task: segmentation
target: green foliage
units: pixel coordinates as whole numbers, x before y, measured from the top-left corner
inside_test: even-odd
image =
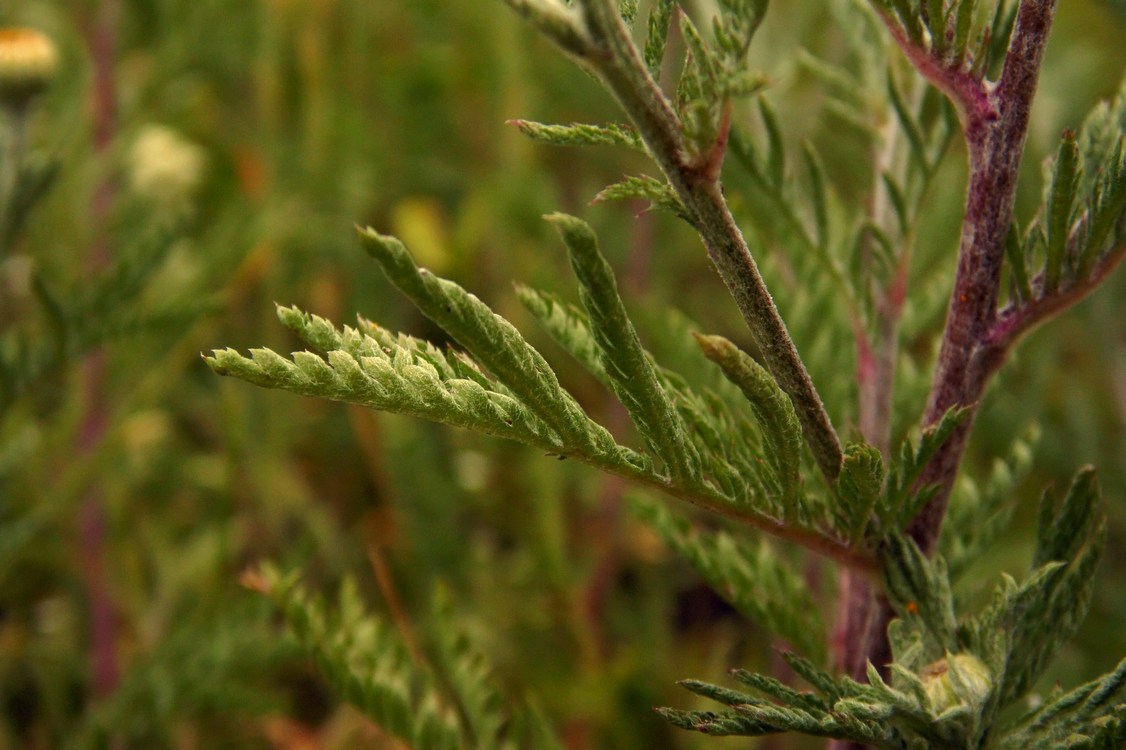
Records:
[[[510,325],[465,290],[418,267],[399,241],[368,233],[390,279],[397,282],[424,311],[470,351],[443,355],[428,343],[406,335],[395,335],[361,319],[360,329],[336,329],[329,321],[291,308],[277,308],[280,320],[310,346],[324,353],[296,352],[288,359],[268,349],[252,349],[248,358],[231,349],[215,351],[206,361],[217,372],[256,384],[423,418],[529,444],[550,454],[572,457],[694,503],[741,517],[784,538],[793,534],[823,535],[831,525],[829,510],[803,491],[800,473],[802,437],[792,405],[767,372],[720,337],[698,337],[703,350],[748,397],[759,429],[733,418],[719,397],[695,390],[678,375],[657,369],[640,344],[588,226],[569,217],[556,216],[580,281],[586,316],[536,292],[524,291],[523,299],[556,339],[620,396],[652,454],[641,454],[615,443],[605,428],[588,419],[539,353]],[[671,467],[668,475],[654,467],[654,459]]]
[[[1003,0],[992,3],[992,12],[979,10],[978,0],[932,0],[916,5],[904,0],[874,0],[873,5],[889,16],[910,40],[938,58],[954,66],[979,73],[988,70],[993,62],[1004,54],[1012,27],[1016,3]]]
[[[899,459],[889,470],[883,500],[877,505],[877,513],[885,529],[898,529],[903,527],[930,498],[934,490],[929,487],[918,487],[917,484],[927,464],[971,414],[966,408],[949,411],[937,424],[923,430],[917,445],[909,438],[901,445]]]
[[[1114,747],[1125,739],[1122,704],[1113,705],[1112,701],[1121,698],[1126,680],[1126,661],[1122,661],[1113,672],[1062,695],[1057,696],[1023,718],[999,746],[1006,748],[1045,746],[1056,746],[1094,750]]]
[[[493,674],[482,656],[456,627],[444,625],[432,650],[425,658],[400,635],[391,631],[383,621],[368,614],[352,579],[346,579],[333,611],[323,602],[309,597],[293,575],[284,576],[269,568],[247,578],[249,584],[271,597],[284,614],[291,632],[332,684],[349,701],[394,736],[414,747],[457,750],[476,748],[516,749],[556,748],[560,746],[534,712],[514,708],[495,687]],[[435,616],[447,624],[453,614],[450,602],[439,595],[435,603]]]
[[[725,531],[711,531],[658,505],[639,503],[642,518],[738,609],[813,657],[786,656],[791,668],[817,690],[805,694],[771,676],[740,669],[732,673],[751,693],[686,680],[688,690],[728,707],[722,711],[660,711],[673,725],[709,734],[761,735],[794,732],[887,748],[966,747],[1030,736],[1026,719],[999,723],[1000,712],[1025,696],[1086,613],[1103,536],[1093,472],[1082,471],[1059,510],[1044,502],[1032,572],[1020,586],[1006,577],[981,615],[960,619],[946,559],[928,557],[906,532],[927,506],[945,505],[981,391],[950,399],[946,392],[989,377],[1022,330],[1092,288],[1119,259],[1121,125],[1113,146],[1095,145],[1097,125],[1063,137],[1039,222],[1028,233],[1008,232],[1014,304],[970,333],[948,331],[941,348],[965,346],[964,372],[935,384],[931,399],[955,406],[930,417],[893,457],[892,388],[901,361],[899,337],[916,242],[957,126],[994,128],[987,77],[1005,54],[1015,24],[1013,3],[998,2],[986,13],[975,1],[873,2],[874,14],[857,13],[858,38],[879,33],[882,23],[929,86],[880,51],[863,50],[850,70],[807,54],[803,65],[835,93],[838,110],[859,127],[877,153],[866,206],[836,192],[817,145],[803,141],[800,169],[793,167],[784,120],[772,102],[758,100],[759,136],[734,125],[736,100],[757,93],[768,79],[745,64],[767,3],[721,0],[709,27],[670,1],[650,5],[643,51],[632,40],[638,5],[597,0],[508,3],[604,84],[632,120],[630,125],[548,125],[516,120],[524,135],[551,145],[614,145],[648,153],[664,177],[628,177],[598,192],[594,202],[638,198],[675,213],[698,232],[744,315],[765,366],[723,337],[695,334],[699,347],[749,403],[753,423],[734,411],[729,387],[706,386],[662,367],[643,346],[591,226],[567,214],[548,215],[562,237],[578,282],[582,310],[547,292],[518,287],[518,297],[544,330],[622,402],[647,451],[641,454],[618,444],[580,405],[545,359],[505,320],[459,286],[421,268],[398,239],[366,229],[362,238],[390,281],[467,352],[442,354],[427,343],[362,323],[363,333],[288,309],[282,317],[321,356],[299,351],[288,360],[266,349],[215,352],[211,367],[258,384],[408,414],[516,440],[586,463],[728,516],[847,564],[849,577],[878,573],[898,618],[885,625],[893,662],[867,665],[867,684],[817,668],[828,659],[822,626],[809,627],[807,613],[817,606],[790,562],[765,543],[749,545]],[[817,300],[803,311],[810,326],[836,317],[857,339],[858,372],[884,391],[873,397],[860,382],[863,437],[843,448],[732,216],[719,181],[728,148],[741,165],[749,196],[762,197],[760,237],[802,250],[788,268],[796,289]],[[1011,513],[1011,495],[1027,466],[1026,443],[1018,442],[982,486],[967,477],[942,544],[958,573],[980,556]],[[1064,736],[1106,744],[1120,732],[1115,708],[1085,713]],[[685,51],[674,93],[666,94],[659,83],[674,15]],[[397,714],[368,709],[395,734],[417,742],[423,736]],[[1093,181],[1083,169],[1088,151],[1110,165]],[[965,222],[988,222],[990,215],[971,203]],[[487,716],[488,699],[479,697],[465,715]],[[964,288],[951,305],[951,319],[971,298]],[[1042,272],[1032,273],[1029,249],[1044,256]],[[338,663],[335,681],[356,698]],[[971,160],[971,171],[1008,168]],[[806,445],[821,475],[807,473]]]
[[[866,743],[876,747],[962,747],[971,746],[1026,747],[1067,738],[1078,746],[1104,746],[1119,734],[1123,704],[1114,702],[1123,682],[1122,667],[1089,685],[998,727],[996,715],[1022,697],[1084,616],[1092,594],[1090,585],[1103,541],[1102,516],[1097,512],[1098,489],[1090,469],[1080,472],[1059,509],[1047,499],[1042,507],[1039,540],[1029,577],[1019,586],[1009,578],[1000,584],[990,605],[979,615],[958,621],[945,563],[940,558],[928,559],[908,537],[891,535],[883,547],[886,592],[902,618],[892,623],[893,661],[890,685],[871,664],[868,685],[832,676],[791,655],[787,661],[817,692],[802,693],[769,677],[735,670],[733,677],[767,699],[692,680],[681,684],[689,690],[730,707],[722,712],[664,710],[665,715],[678,726],[708,734],[757,736],[788,731]]]
[[[0,747],[356,746],[698,748],[714,744],[697,733],[808,734],[883,747],[1118,747],[1124,743],[1123,666],[1092,680],[1124,650],[1121,601],[1092,582],[1104,534],[1121,526],[1120,406],[1115,399],[1123,234],[1123,94],[1082,115],[1092,99],[1119,86],[1121,19],[1106,3],[1063,8],[1042,79],[1052,107],[1036,106],[1024,153],[1045,163],[1041,207],[1033,170],[1011,173],[1013,215],[989,241],[1008,234],[994,314],[983,322],[967,381],[1004,366],[1002,387],[975,394],[942,420],[925,411],[951,295],[963,194],[962,124],[995,133],[1015,84],[996,85],[1010,49],[1036,50],[1016,12],[1049,2],[942,0],[765,4],[756,0],[509,0],[505,3],[225,0],[71,3],[18,0],[0,7],[0,26],[39,28],[58,46],[54,82],[33,100],[0,104]],[[1045,499],[1030,572],[982,593],[979,583],[1026,552],[1028,492],[1087,460],[1099,462],[1110,518],[1103,522],[1092,472]],[[933,559],[903,535],[918,508],[953,491]],[[1113,288],[1013,355],[1016,339],[1105,283]],[[303,577],[245,578],[275,595],[275,605],[232,584],[264,559]],[[233,345],[206,358],[215,370],[316,398],[296,399],[213,377],[197,353],[218,341]],[[866,591],[895,598],[888,659],[881,611],[862,612]],[[579,290],[570,297],[564,267],[543,214],[562,232]],[[380,228],[363,234],[373,265],[341,229],[358,220]],[[586,75],[573,75],[524,26],[560,46]],[[735,663],[733,688],[677,677],[715,674]],[[553,145],[611,146],[592,161]],[[735,296],[735,306],[714,295],[714,269]],[[964,449],[961,474],[934,470]],[[386,292],[376,265],[416,306]],[[351,327],[332,324],[351,308],[364,313]],[[1103,578],[1113,581],[1122,563],[1108,554]]]
[[[525,135],[535,140],[554,145],[572,146],[614,145],[627,147],[637,150],[644,150],[644,145],[633,129],[619,124],[611,124],[602,126],[583,124],[561,125],[548,125],[522,120],[511,121]]]
[[[880,452],[871,446],[861,443],[849,445],[846,449],[840,476],[837,485],[837,490],[841,504],[842,526],[849,530],[849,540],[854,543],[860,540],[871,515],[880,501],[885,483],[886,470]]]
[[[648,20],[648,31],[644,49],[644,58],[648,72],[655,79],[659,79],[674,11],[677,6],[677,0],[657,0],[652,7]]]
[[[726,531],[700,528],[659,504],[638,498],[633,504],[635,511],[658,532],[666,543],[691,562],[711,587],[743,614],[777,634],[800,653],[818,663],[826,661],[825,629],[803,577],[766,541],[740,538]]]
[[[603,370],[608,375],[612,387],[654,455],[666,465],[674,482],[690,485],[699,484],[699,458],[690,447],[683,422],[673,406],[669,395],[658,381],[656,370],[643,348],[618,292],[613,271],[599,250],[593,230],[581,220],[562,214],[555,214],[546,218],[555,225],[568,249],[572,268],[580,284],[580,297],[588,315]]]
[[[976,738],[987,736],[998,712],[1024,696],[1063,644],[1073,636],[1089,607],[1096,565],[1105,541],[1104,519],[1098,509],[1098,488],[1092,469],[1081,470],[1058,509],[1047,494],[1041,506],[1037,546],[1027,579],[1019,585],[1007,576],[994,593],[993,600],[980,615],[957,624],[944,562],[939,558],[929,562],[911,541],[893,537],[885,551],[890,562],[885,566],[889,596],[903,615],[898,639],[919,642],[923,658],[933,659],[944,653],[976,652],[988,665],[992,675],[989,699],[983,702],[980,715],[968,725]]]
[[[723,370],[725,376],[740,389],[747,399],[763,434],[765,459],[770,465],[773,477],[772,488],[780,497],[785,507],[797,505],[801,494],[801,477],[800,473],[802,441],[800,425],[789,397],[784,394],[768,372],[730,342],[718,336],[697,336],[697,341],[705,355]]]
[[[136,665],[114,695],[89,716],[68,748],[102,748],[110,737],[123,736],[138,744],[153,743],[167,724],[185,716],[204,719],[239,713],[246,719],[278,710],[283,697],[262,690],[261,678],[292,660],[297,651],[290,640],[279,640],[265,628],[262,608],[243,605],[210,620],[188,623]]]
[[[940,541],[941,553],[948,562],[951,578],[957,580],[966,569],[983,556],[1000,536],[1008,525],[1016,508],[1019,486],[1031,470],[1034,449],[1039,439],[1040,431],[1034,426],[1028,429],[1011,445],[1009,455],[1004,459],[995,459],[987,476],[979,482],[963,474],[944,526]]]
[[[687,218],[688,214],[686,209],[671,187],[666,183],[646,175],[640,176],[631,176],[604,188],[595,196],[594,202],[640,199],[649,201],[653,206],[667,210],[683,218]]]
[[[368,230],[361,234],[370,253],[380,264],[388,278],[418,306],[421,311],[445,329],[539,417],[556,431],[563,442],[597,454],[613,454],[616,448],[610,434],[592,423],[572,397],[562,390],[554,373],[541,355],[525,342],[513,326],[495,314],[479,300],[451,282],[440,279],[417,266],[407,250],[398,240]]]
[[[1033,314],[1037,307],[1050,307],[1056,298],[1093,283],[1121,260],[1124,230],[1121,218],[1126,202],[1126,93],[1121,88],[1115,98],[1100,104],[1088,115],[1078,133],[1067,129],[1061,136],[1056,155],[1045,163],[1046,187],[1041,212],[1019,237],[1011,237],[1008,255],[1013,281],[1012,301],[1008,312],[1018,329],[1023,315]]]

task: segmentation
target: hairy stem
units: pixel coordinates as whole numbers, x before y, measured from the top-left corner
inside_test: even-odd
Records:
[[[994,106],[965,113],[965,135],[969,151],[970,181],[959,251],[956,278],[924,421],[926,425],[936,424],[950,408],[974,405],[980,397],[990,374],[972,366],[976,356],[996,318],[1005,240],[1011,224],[1019,168],[1027,134],[1030,110],[1057,0],[1026,0],[1021,4],[999,81],[986,92]],[[972,417],[960,426],[928,465],[920,482],[939,487],[939,492],[912,522],[908,531],[925,552],[933,551],[972,423]]]
[[[822,473],[833,482],[839,473],[842,454],[840,443],[820,397],[792,341],[746,243],[722,195],[717,165],[722,154],[710,153],[702,167],[690,157],[682,136],[680,123],[667,98],[650,75],[613,3],[608,0],[582,0],[580,5],[592,46],[582,54],[583,61],[597,72],[633,122],[646,145],[688,211],[710,257],[748,325],[768,369],[793,402],[806,440]]]
[[[620,465],[608,463],[596,457],[577,454],[560,454],[567,455],[611,474],[622,476],[640,485],[649,487],[699,507],[721,515],[780,539],[800,546],[828,558],[866,578],[874,579],[880,571],[872,553],[862,549],[856,549],[837,539],[808,529],[792,525],[757,512],[745,506],[732,504],[729,500],[717,492],[710,491],[706,485],[682,486],[658,480],[648,473],[640,470],[632,473],[624,471]]]
[[[957,273],[924,423],[933,426],[953,407],[974,406],[1018,333],[1003,340],[990,356],[984,356],[1005,320],[998,322],[997,303],[1006,236],[1011,223],[1019,167],[1026,137],[1030,108],[1055,6],[1055,0],[1026,0],[1022,3],[1001,77],[996,87],[975,82],[944,68],[913,44],[896,24],[886,19],[896,41],[919,71],[954,100],[961,110],[970,159],[970,182],[958,256]],[[886,600],[870,591],[848,571],[843,572],[837,639],[839,668],[861,681],[868,661],[880,668],[891,659],[886,629],[894,615]],[[972,414],[931,460],[919,483],[939,486],[939,492],[910,525],[909,532],[926,553],[934,550],[972,422]],[[886,426],[880,423],[877,392],[863,397],[864,381],[862,377],[861,422],[869,439],[878,439]],[[879,387],[879,353],[862,341],[861,364],[866,350],[871,368],[869,389]],[[857,750],[864,746],[839,740],[830,744],[831,750]],[[1103,266],[1113,266],[1112,257]]]

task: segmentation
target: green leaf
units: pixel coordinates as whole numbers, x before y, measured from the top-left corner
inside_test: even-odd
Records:
[[[698,98],[708,101],[715,101],[719,99],[720,64],[704,40],[698,29],[687,14],[682,13],[679,17],[680,29],[686,45],[691,53],[692,64],[697,74],[700,87]]]
[[[854,72],[849,68],[816,56],[804,48],[797,52],[797,61],[801,67],[813,75],[833,93],[836,101],[851,109],[863,108],[870,101],[871,97]]]
[[[759,99],[759,110],[767,135],[769,151],[767,160],[770,183],[777,191],[781,191],[784,181],[786,164],[785,151],[781,128],[773,108],[763,99]]]
[[[563,4],[554,0],[503,0],[534,27],[564,50],[580,57],[587,52],[592,43],[577,7]]]
[[[453,339],[464,347],[542,420],[558,432],[565,445],[597,455],[613,455],[617,446],[606,430],[592,422],[574,399],[562,389],[555,374],[540,354],[530,346],[510,323],[495,314],[476,297],[452,282],[437,277],[417,265],[406,248],[399,240],[368,229],[360,232],[365,248],[380,264],[387,277],[429,318],[449,333]]]
[[[525,720],[535,709],[515,703],[497,690],[497,679],[486,659],[457,624],[449,598],[439,591],[434,599],[429,621],[441,623],[425,656],[409,646],[403,635],[393,629],[386,621],[367,612],[353,578],[344,580],[334,608],[309,596],[297,582],[295,575],[283,576],[270,567],[244,577],[245,584],[269,596],[281,610],[290,629],[335,690],[387,732],[411,747],[439,750],[494,750],[519,747],[529,750],[559,750],[560,745],[541,722]]]
[[[1078,275],[1083,279],[1089,273],[1091,268],[1102,256],[1104,252],[1120,249],[1126,237],[1126,223],[1122,220],[1126,212],[1126,136],[1120,136],[1113,152],[1107,158],[1101,171],[1101,176],[1087,199],[1087,229],[1081,246]]]
[[[922,174],[926,177],[930,175],[931,169],[925,144],[925,138],[918,122],[909,110],[892,70],[889,68],[887,78],[887,91],[894,112],[906,138],[910,154]]]
[[[687,14],[681,13],[679,17],[681,35],[688,50],[677,88],[677,107],[686,141],[698,153],[703,153],[712,147],[718,133],[720,111],[725,98],[724,84],[725,80],[722,63],[704,41],[700,33]]]
[[[379,620],[365,616],[353,582],[348,581],[341,587],[337,613],[332,613],[324,603],[313,600],[297,585],[295,576],[283,576],[268,568],[251,576],[254,587],[270,596],[280,608],[290,629],[316,662],[319,669],[338,692],[390,734],[411,745],[431,747],[437,750],[459,750],[464,746],[454,710],[446,705],[429,671],[412,663],[411,655],[400,637]]]
[[[658,713],[673,725],[683,729],[700,732],[712,736],[761,736],[789,732],[796,732],[813,736],[828,737],[891,748],[891,734],[881,716],[875,719],[865,704],[841,702],[831,712],[811,711],[763,702],[739,705],[735,709],[718,712],[700,711],[680,711],[666,708],[658,709]]]
[[[950,585],[944,562],[941,558],[928,559],[913,540],[899,533],[892,533],[887,536],[881,546],[881,554],[886,591],[889,599],[901,617],[909,620],[916,618],[931,639],[929,652],[936,657],[946,651],[957,652],[961,650],[956,635],[957,628]]]
[[[791,401],[765,369],[724,337],[697,335],[696,339],[705,355],[719,366],[729,380],[741,389],[748,400],[766,441],[765,456],[779,482],[787,508],[798,505],[801,489],[800,471],[802,440],[801,428]]]
[[[862,537],[870,517],[882,494],[886,471],[880,451],[872,446],[862,443],[853,443],[846,448],[839,477],[835,489],[842,506],[845,524],[843,529],[850,544],[856,544]]]
[[[981,43],[978,48],[978,56],[981,62],[975,61],[975,70],[987,72],[1003,60],[1008,49],[1018,10],[1021,4],[1018,0],[1001,0],[996,3],[994,14],[989,28],[986,33],[981,34]]]
[[[922,19],[918,7],[914,7],[910,0],[891,0],[890,4],[896,12],[904,29],[915,43],[921,46],[923,41],[923,28]]]
[[[710,699],[725,705],[734,706],[752,704],[762,702],[758,698],[742,692],[696,680],[681,680],[676,683],[691,692],[702,697]]]
[[[769,83],[769,78],[762,72],[746,70],[738,70],[725,75],[723,87],[724,95],[733,99],[747,98],[762,91]]]
[[[881,180],[887,191],[888,197],[897,219],[900,232],[905,235],[909,230],[910,224],[910,217],[908,213],[907,204],[902,188],[892,175],[885,171],[880,174]]]
[[[767,0],[719,0],[719,12],[713,19],[713,29],[718,48],[724,53],[726,65],[729,69],[742,66],[751,42],[763,19],[768,5]]]
[[[612,200],[621,200],[644,199],[650,201],[654,206],[668,210],[687,220],[690,215],[672,187],[666,182],[646,175],[628,177],[605,188],[596,195],[591,203],[597,203]]]
[[[1051,186],[1046,203],[1046,222],[1047,254],[1044,273],[1044,293],[1054,292],[1059,285],[1072,222],[1072,209],[1078,184],[1079,150],[1075,133],[1069,130],[1064,132],[1055,159]]]
[[[587,146],[604,145],[623,146],[644,152],[645,146],[637,132],[630,127],[614,123],[606,125],[597,125],[576,123],[568,125],[550,125],[524,120],[513,120],[509,123],[514,125],[525,135],[535,140],[555,145],[566,146]]]
[[[975,17],[977,0],[960,0],[957,4],[955,14],[953,47],[954,53],[959,61],[965,60],[972,25]]]
[[[1005,750],[1018,750],[1029,747],[1056,747],[1063,746],[1088,750],[1117,750],[1126,739],[1126,704],[1122,701],[1126,686],[1126,660],[1122,660],[1114,671],[1060,696],[1025,715],[999,744]]]
[[[1035,567],[1053,561],[1070,561],[1087,542],[1101,523],[1099,508],[1100,493],[1095,470],[1091,467],[1085,467],[1077,475],[1059,509],[1055,508],[1049,494],[1045,493],[1040,506],[1037,548],[1032,562]]]
[[[742,669],[733,669],[730,674],[738,681],[767,696],[776,700],[781,704],[810,711],[826,711],[831,707],[823,700],[814,694],[800,692],[783,683],[775,678]]]
[[[612,389],[612,382],[603,365],[600,350],[591,332],[586,313],[571,305],[565,303],[552,294],[517,284],[516,293],[522,304],[537,320],[554,341],[570,354],[605,386]]]
[[[901,448],[899,460],[891,467],[883,500],[877,510],[887,529],[900,528],[913,518],[918,509],[925,504],[926,488],[916,488],[915,485],[927,464],[950,437],[970,416],[970,409],[954,409],[948,411],[938,423],[925,429],[920,437],[917,448],[910,440],[905,440]]]
[[[802,144],[803,155],[806,162],[810,185],[810,199],[813,212],[817,245],[823,249],[828,248],[830,241],[829,230],[827,181],[823,163],[812,143],[807,141]]]
[[[946,18],[944,6],[944,0],[926,0],[924,21],[930,34],[931,48],[935,53],[941,56],[946,49]]]
[[[1013,442],[1006,457],[995,459],[986,480],[977,483],[964,473],[958,480],[943,525],[940,540],[940,548],[947,561],[951,576],[955,580],[984,553],[988,551],[1009,525],[1019,497],[1018,488],[1032,468],[1034,448],[1039,439],[1039,429],[1033,424]]]
[[[219,350],[205,360],[218,374],[234,376],[257,385],[361,405],[380,410],[409,415],[523,442],[553,453],[565,449],[558,434],[506,390],[478,373],[470,375],[465,364],[455,367],[429,344],[407,337],[377,339],[350,328],[335,332],[324,320],[290,308],[279,308],[279,318],[307,340],[314,341],[328,349],[328,362],[308,352],[297,353],[292,361],[266,349],[253,350],[249,359],[232,350]]]
[[[628,24],[632,24],[636,16],[638,9],[638,0],[618,0],[618,3],[621,15],[624,21]]]
[[[1058,510],[1047,494],[1041,506],[1037,547],[1033,560],[1033,569],[1028,579],[1004,598],[1002,604],[991,609],[981,628],[1002,626],[1008,633],[1008,654],[1000,696],[1000,706],[1004,707],[1024,695],[1059,650],[1074,634],[1086,616],[1093,591],[1094,574],[1105,543],[1105,521],[1098,509],[1099,490],[1093,469],[1087,468],[1079,472]]]
[[[1018,229],[1014,223],[1007,234],[1005,249],[1012,275],[1013,283],[1020,302],[1025,303],[1032,300],[1033,294],[1029,278],[1028,262],[1029,258],[1025,253],[1020,238]]]
[[[650,12],[648,20],[648,31],[644,51],[644,56],[646,67],[654,80],[659,80],[673,13],[676,6],[676,0],[657,0]]]
[[[666,464],[674,480],[683,485],[696,485],[700,478],[699,457],[687,439],[683,422],[658,380],[655,368],[643,348],[618,292],[613,271],[599,250],[596,237],[590,226],[575,217],[557,213],[546,217],[558,230],[568,250],[572,268],[580,284],[580,297],[588,315],[594,338],[600,350],[603,369],[610,377],[613,389],[653,453]]]

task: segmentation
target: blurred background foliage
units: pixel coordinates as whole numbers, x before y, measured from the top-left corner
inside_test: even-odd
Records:
[[[649,709],[693,701],[673,685],[678,677],[716,678],[732,665],[771,670],[777,645],[721,601],[628,510],[628,487],[511,444],[218,379],[203,366],[198,353],[216,346],[296,348],[274,317],[275,300],[347,323],[353,314],[439,341],[443,335],[391,290],[354,240],[354,223],[401,235],[425,265],[473,290],[541,347],[586,408],[606,424],[627,427],[611,400],[538,331],[514,298],[513,279],[575,299],[564,254],[541,215],[557,209],[582,215],[596,225],[647,340],[660,351],[670,303],[708,330],[738,337],[742,324],[692,234],[669,217],[630,206],[586,206],[600,187],[650,166],[626,152],[554,150],[527,142],[504,121],[519,117],[555,122],[615,120],[614,103],[497,2],[365,0],[122,0],[114,26],[117,47],[107,69],[116,87],[117,115],[105,148],[94,143],[96,64],[91,45],[105,3],[10,0],[0,8],[0,26],[33,26],[56,40],[62,56],[57,80],[34,111],[29,132],[34,152],[59,160],[56,180],[3,264],[5,329],[18,323],[41,339],[51,333],[25,282],[40,277],[58,299],[110,325],[14,396],[0,417],[0,747],[301,748],[396,747],[358,714],[339,703],[288,639],[268,602],[238,585],[239,573],[268,558],[326,592],[352,574],[372,607],[423,638],[443,625],[425,617],[436,585],[448,587],[459,622],[485,646],[509,692],[528,695],[548,713],[568,748],[746,747],[673,731]],[[1100,293],[1028,341],[989,395],[970,456],[971,470],[982,470],[1034,421],[1042,431],[1011,535],[968,578],[966,591],[1026,565],[1036,495],[1088,461],[1100,466],[1112,533],[1091,620],[1051,673],[1065,685],[1095,676],[1126,650],[1126,599],[1115,582],[1125,575],[1126,499],[1126,276],[1120,273]],[[776,3],[752,52],[792,146],[805,137],[817,143],[843,201],[862,201],[870,186],[864,140],[822,109],[821,85],[796,63],[799,46],[841,60],[846,46],[820,3]],[[1059,134],[1120,83],[1126,8],[1121,2],[1062,2],[1037,105],[1020,205],[1026,220],[1041,190],[1038,166]],[[851,345],[787,280],[786,248],[764,235],[763,264],[839,425],[849,426],[854,402]],[[944,295],[961,210],[963,166],[956,146],[919,241],[919,295]],[[161,240],[176,207],[144,173],[144,141],[162,137],[200,170],[187,219]],[[85,297],[102,288],[89,261],[96,247],[146,268],[140,288],[113,317]],[[112,682],[99,688],[92,667],[91,621],[100,597],[112,606]],[[101,543],[91,545],[82,509],[93,493],[102,510]],[[906,344],[924,366],[935,342],[933,323]],[[99,393],[83,387],[91,356],[105,356]],[[732,197],[746,226],[753,226],[756,207],[752,193]],[[924,406],[908,384],[902,399],[906,426]],[[92,410],[104,415],[93,441],[82,438]],[[831,611],[832,581],[810,579]],[[103,573],[104,592],[91,587],[92,571]]]

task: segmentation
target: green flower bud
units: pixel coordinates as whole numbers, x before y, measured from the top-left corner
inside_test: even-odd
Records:
[[[937,714],[963,704],[979,705],[986,697],[992,686],[992,674],[988,667],[977,657],[971,654],[961,653],[934,662],[923,669],[920,675],[930,706]],[[952,668],[957,671],[961,689],[961,696],[951,673]]]
[[[0,28],[0,103],[13,108],[21,108],[46,88],[54,77],[58,66],[58,54],[55,45],[51,39],[37,30],[24,28]]]

